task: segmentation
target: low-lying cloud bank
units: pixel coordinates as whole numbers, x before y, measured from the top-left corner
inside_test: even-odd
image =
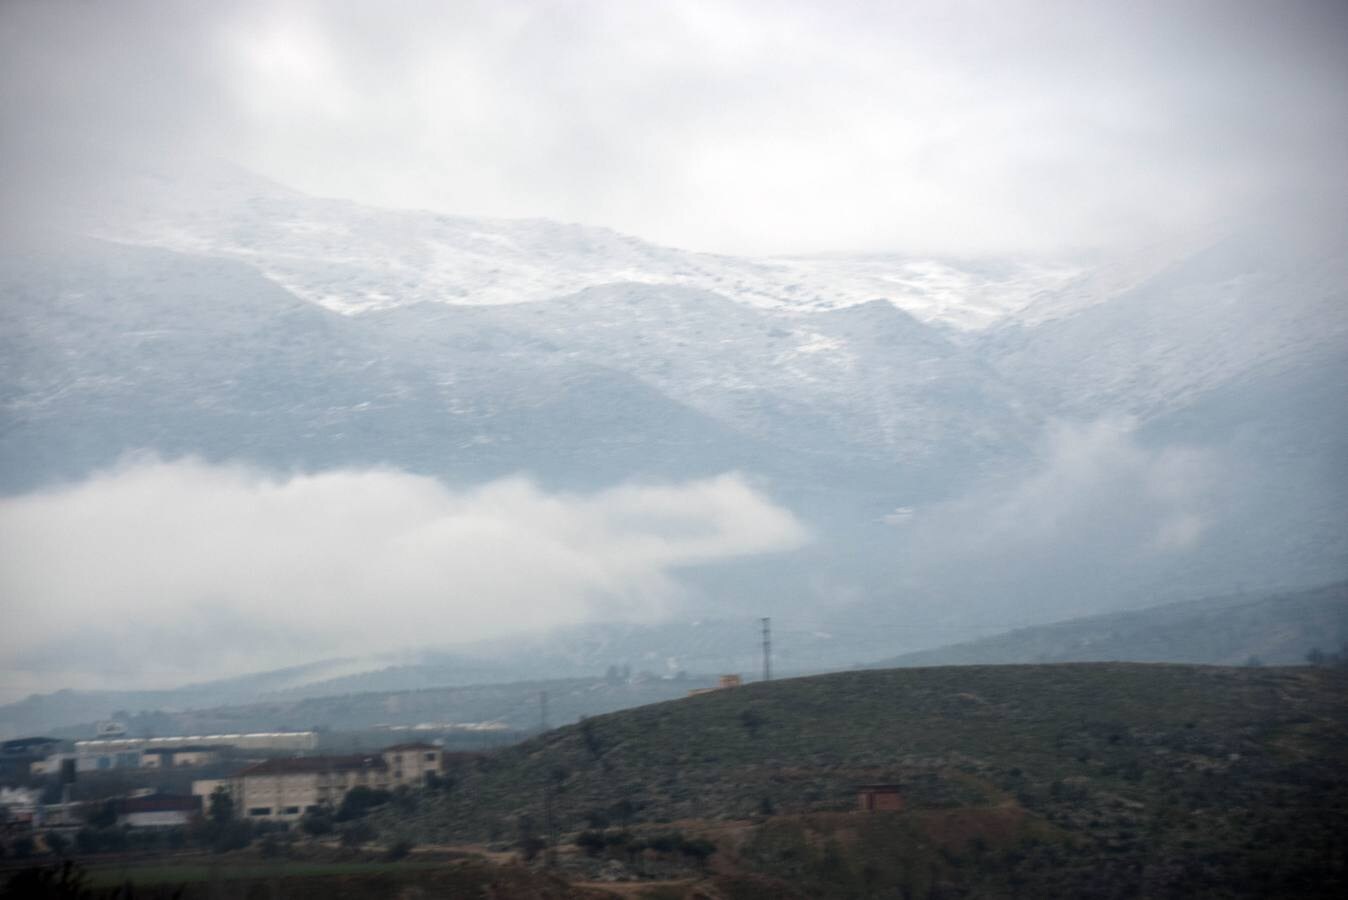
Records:
[[[1136,422],[1126,417],[1108,417],[1089,423],[1058,423],[1047,431],[1035,469],[1016,478],[997,480],[960,497],[895,521],[904,531],[904,579],[909,591],[940,598],[942,610],[1003,627],[1101,612],[1113,606],[1162,601],[1155,588],[1185,569],[1186,563],[1210,551],[1211,532],[1222,525],[1229,506],[1230,480],[1227,463],[1211,449],[1180,445],[1150,446],[1139,436]]]
[[[11,693],[69,685],[169,685],[320,658],[456,642],[600,617],[653,618],[677,604],[681,591],[674,571],[684,566],[794,548],[807,539],[802,525],[735,475],[674,485],[617,487],[588,495],[548,494],[525,479],[505,479],[468,491],[453,491],[435,480],[391,470],[337,471],[281,478],[248,467],[151,460],[131,463],[59,489],[0,501],[0,583],[6,627],[0,630],[0,676]]]

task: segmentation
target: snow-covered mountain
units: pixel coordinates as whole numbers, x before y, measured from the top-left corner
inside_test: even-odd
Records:
[[[1295,214],[1226,226],[1100,261],[955,261],[876,256],[750,260],[672,250],[599,228],[370,209],[306,196],[224,166],[173,177],[139,174],[63,200],[66,236],[8,248],[0,261],[0,474],[9,493],[83,475],[133,449],[243,460],[281,469],[386,464],[462,483],[523,471],[562,488],[745,471],[810,524],[819,539],[791,557],[688,573],[715,606],[763,597],[792,608],[908,604],[933,609],[943,621],[1002,608],[1039,620],[1255,586],[1327,581],[1348,572],[1345,526],[1348,248],[1341,225],[1299,227]],[[922,541],[942,527],[975,544],[985,509],[1019,510],[1043,483],[1085,505],[1055,520],[1102,527],[1064,570],[1049,562],[1052,547],[964,557]],[[1079,440],[1095,469],[1052,446],[1055,423],[1132,422],[1112,449]],[[1139,495],[1164,510],[1160,538],[1112,532],[1101,521],[1141,519],[1116,510]],[[1181,453],[1215,482],[1192,494],[1155,475]],[[1100,468],[1111,461],[1137,470],[1137,491]],[[988,571],[974,587],[949,573],[972,567]],[[1022,522],[998,531],[1056,533]],[[893,651],[951,639],[934,633]]]
[[[498,305],[546,300],[609,283],[696,287],[747,305],[789,313],[817,312],[885,299],[923,322],[973,330],[1021,313],[1037,317],[1064,312],[1043,301],[1051,295],[1069,307],[1097,299],[1082,283],[1085,270],[1072,264],[1033,262],[966,263],[899,256],[738,258],[662,247],[603,228],[541,220],[506,220],[367,208],[346,201],[312,198],[230,166],[218,165],[174,174],[129,173],[116,183],[99,185],[99,196],[73,201],[81,232],[108,240],[242,261],[297,296],[334,311],[351,314],[427,302],[461,305]]]

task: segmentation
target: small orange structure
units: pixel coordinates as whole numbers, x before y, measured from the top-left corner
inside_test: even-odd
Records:
[[[902,809],[904,804],[903,798],[899,785],[895,784],[866,784],[857,786],[858,809],[862,811],[897,811]]]
[[[719,677],[718,684],[716,687],[693,689],[688,692],[688,696],[696,696],[721,690],[737,688],[742,686],[742,677],[738,674],[724,674]]]

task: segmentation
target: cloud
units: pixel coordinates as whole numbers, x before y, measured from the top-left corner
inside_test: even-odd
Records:
[[[1220,523],[1227,495],[1227,467],[1213,451],[1189,446],[1149,446],[1139,438],[1134,420],[1117,416],[1088,423],[1059,423],[1051,428],[1033,472],[986,486],[958,499],[919,511],[898,524],[906,544],[907,580],[914,590],[938,593],[951,610],[1008,625],[1100,611],[1110,605],[1147,599],[1126,593],[1157,587],[1148,577],[1183,572],[1185,556],[1201,550],[1208,532]]]
[[[1343,191],[1348,11],[1330,0],[1140,3],[997,2],[833,3],[696,0],[658,4],[392,0],[379,4],[301,0],[93,4],[15,0],[0,10],[0,100],[10,157],[22,148],[48,188],[96,166],[75,147],[109,148],[144,160],[210,151],[313,193],[474,215],[541,216],[610,226],[669,244],[725,252],[906,251],[954,254],[1068,252],[1195,226],[1270,193]]]
[[[678,568],[791,548],[805,540],[801,525],[734,475],[676,485],[621,486],[591,494],[549,494],[522,478],[497,481],[469,491],[453,491],[432,479],[389,470],[337,471],[278,478],[250,468],[184,462],[137,461],[60,489],[0,500],[0,589],[7,605],[0,649],[7,684],[43,678],[47,688],[117,675],[119,684],[170,684],[335,656],[431,646],[602,617],[648,619],[669,611],[681,598]]]

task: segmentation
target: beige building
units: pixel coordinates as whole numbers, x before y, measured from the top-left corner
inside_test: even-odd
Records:
[[[434,745],[420,742],[393,745],[381,751],[382,757],[390,768],[392,786],[407,785],[414,788],[426,785],[430,774],[438,774],[442,769],[444,761],[442,750]]]
[[[192,792],[209,805],[209,795],[223,783],[231,793],[237,815],[253,819],[292,820],[321,807],[338,807],[350,789],[361,785],[376,790],[392,790],[401,786],[420,787],[427,783],[429,774],[440,772],[444,752],[432,744],[415,743],[397,745],[372,754],[271,759],[248,767],[229,779],[197,781]]]
[[[189,746],[172,748],[158,748],[141,751],[141,768],[165,768],[196,767],[210,764],[220,760],[220,747]]]

